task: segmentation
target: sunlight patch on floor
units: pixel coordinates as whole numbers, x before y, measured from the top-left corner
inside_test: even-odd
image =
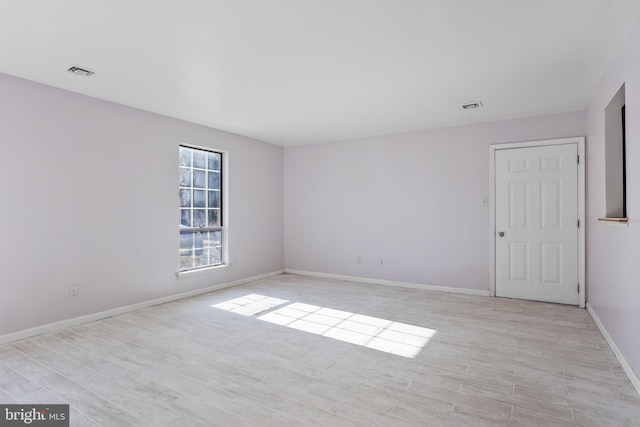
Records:
[[[244,296],[219,303],[211,306],[212,307],[247,316],[252,316],[276,306],[286,303],[289,301],[257,294],[249,294]]]
[[[377,350],[409,358],[414,358],[437,332],[437,330],[365,315],[318,306],[296,302],[291,303],[287,300],[256,294],[250,294],[245,296],[226,301],[212,306],[221,309],[248,316],[258,315],[257,319],[271,323]]]

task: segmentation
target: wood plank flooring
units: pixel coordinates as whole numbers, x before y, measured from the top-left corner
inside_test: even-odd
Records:
[[[421,425],[446,426],[640,426],[640,399],[586,310],[551,304],[433,292],[292,275],[283,275],[246,285],[174,302],[0,346],[0,403],[70,403],[72,425],[77,426],[295,426],[309,424],[323,426],[398,426]]]

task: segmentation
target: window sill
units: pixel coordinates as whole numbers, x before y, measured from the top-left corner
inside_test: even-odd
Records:
[[[213,272],[213,271],[226,270],[232,266],[229,264],[223,264],[219,265],[196,269],[181,271],[175,273],[177,278],[179,279],[197,276]]]
[[[627,224],[629,222],[628,218],[617,218],[601,217],[603,218],[598,218],[598,221],[613,223]]]

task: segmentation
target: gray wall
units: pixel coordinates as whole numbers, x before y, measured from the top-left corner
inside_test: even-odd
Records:
[[[489,144],[577,136],[584,136],[584,112],[567,113],[363,139],[346,142],[289,147],[285,148],[285,263],[287,268],[316,272],[489,291],[489,208],[481,203],[489,194]],[[362,260],[361,264],[355,263],[359,255]]]
[[[48,323],[283,269],[283,151],[281,147],[7,76],[0,75],[0,261],[0,335]],[[229,151],[230,258],[236,263],[230,268],[179,279],[175,276],[178,265],[178,143],[185,143]],[[71,298],[67,295],[70,283],[80,284],[80,296]]]
[[[605,76],[586,113],[587,139],[587,300],[636,373],[640,373],[640,334],[638,328],[640,322],[640,109],[640,22],[634,28]],[[606,216],[605,133],[605,108],[624,82],[626,91],[627,167],[627,210],[630,221],[628,225],[623,225],[601,222],[596,219]]]

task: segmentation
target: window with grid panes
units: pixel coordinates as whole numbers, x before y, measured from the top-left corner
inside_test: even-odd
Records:
[[[196,269],[219,265],[223,264],[223,234],[224,220],[222,212],[222,185],[223,155],[219,152],[184,146],[179,146],[179,166],[180,240],[179,250],[180,264],[180,271]]]

